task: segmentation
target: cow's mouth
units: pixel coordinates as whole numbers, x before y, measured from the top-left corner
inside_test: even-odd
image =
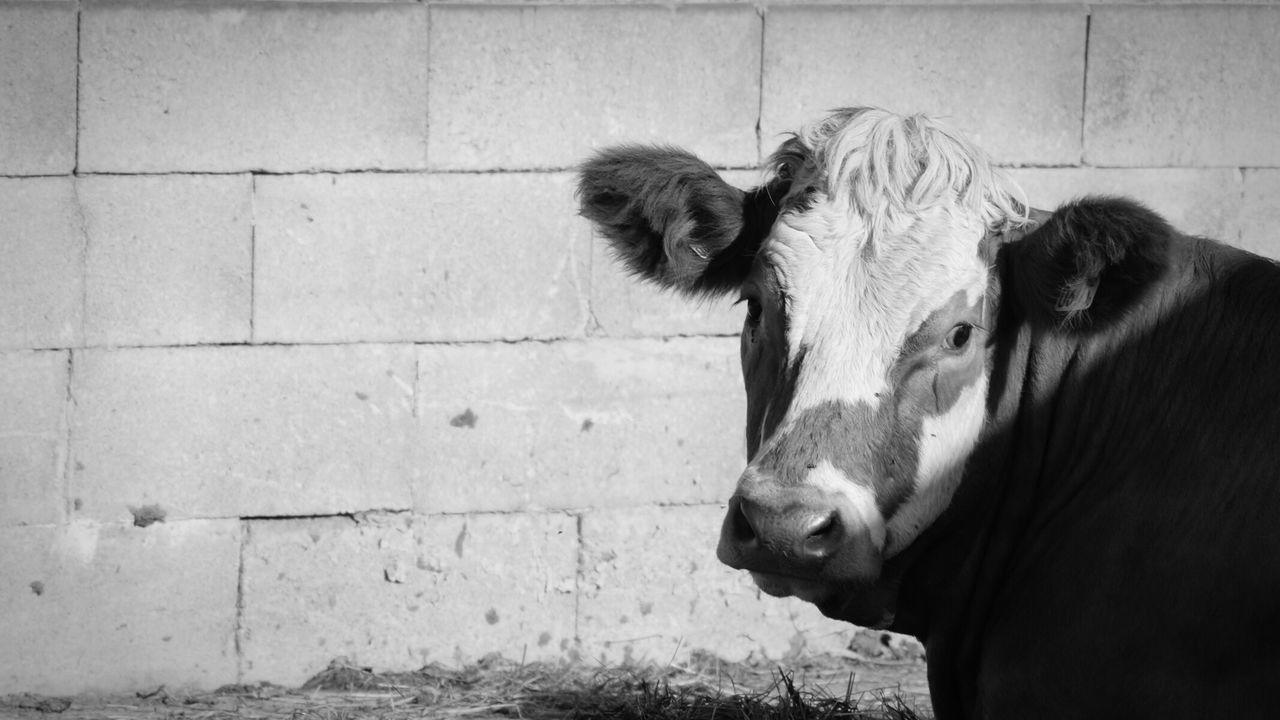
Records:
[[[893,622],[894,614],[888,600],[876,585],[859,582],[844,582],[808,579],[785,575],[752,571],[750,575],[757,586],[762,592],[775,597],[794,597],[814,605],[824,616],[869,628],[884,629]]]
[[[762,592],[775,597],[784,597],[793,596],[816,605],[821,605],[830,601],[838,594],[838,588],[835,584],[818,580],[801,579],[797,577],[752,571],[750,575],[757,586]]]

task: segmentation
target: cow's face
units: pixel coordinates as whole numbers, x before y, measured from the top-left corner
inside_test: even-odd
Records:
[[[797,595],[830,613],[867,625],[888,623],[892,611],[865,598],[878,579],[882,562],[907,546],[947,506],[984,421],[988,333],[993,313],[984,237],[1021,219],[1020,208],[980,154],[954,135],[922,117],[902,118],[872,109],[839,111],[784,143],[773,159],[770,181],[752,193],[735,195],[705,171],[673,176],[652,165],[635,174],[662,188],[659,195],[624,188],[615,170],[610,182],[583,170],[584,213],[599,223],[626,261],[641,274],[687,292],[737,291],[747,311],[740,345],[748,402],[747,434],[749,462],[729,503],[717,554],[730,566],[750,570],[760,588],[771,595]],[[660,251],[647,261],[638,250]]]

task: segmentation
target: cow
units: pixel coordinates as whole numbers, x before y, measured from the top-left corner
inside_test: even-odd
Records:
[[[1131,199],[1087,196],[1048,212],[1032,208],[1012,182],[967,138],[935,119],[868,108],[840,109],[786,137],[771,157],[759,187],[740,191],[693,154],[672,147],[632,145],[605,149],[579,167],[579,208],[632,274],[693,299],[736,294],[745,311],[740,343],[746,396],[747,463],[728,502],[716,554],[728,566],[748,571],[762,592],[811,602],[832,619],[914,635],[924,644],[931,699],[938,718],[1280,717],[1280,266],[1260,256],[1174,230],[1162,217]]]

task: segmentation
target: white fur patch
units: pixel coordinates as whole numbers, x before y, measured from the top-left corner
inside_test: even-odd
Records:
[[[938,517],[947,506],[960,482],[966,462],[976,444],[985,419],[985,403],[989,379],[984,374],[978,382],[964,389],[951,409],[942,415],[927,417],[923,420],[919,444],[918,466],[912,494],[897,510],[889,522],[886,557],[891,557],[904,548]]]
[[[786,300],[788,365],[796,363],[804,347],[803,374],[822,379],[817,382],[800,382],[792,399],[791,412],[796,413],[833,399],[876,407],[888,383],[882,371],[891,357],[894,342],[890,328],[880,320],[875,296],[865,281],[861,245],[867,234],[849,210],[829,201],[816,203],[805,213],[784,215],[775,226],[765,248],[773,274],[772,281]]]
[[[830,494],[842,497],[846,500],[849,508],[853,510],[855,517],[867,531],[877,550],[881,550],[885,546],[886,532],[885,521],[877,505],[876,497],[872,488],[856,483],[836,467],[828,460],[823,460],[808,473],[806,480],[808,484]]]

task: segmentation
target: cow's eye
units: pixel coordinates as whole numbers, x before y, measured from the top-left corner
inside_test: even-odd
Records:
[[[746,299],[747,307],[747,323],[753,327],[758,325],[760,321],[762,313],[762,308],[760,302],[753,298]]]
[[[944,339],[943,346],[949,350],[959,350],[964,348],[968,344],[972,337],[974,326],[968,323],[959,323],[950,330]]]

